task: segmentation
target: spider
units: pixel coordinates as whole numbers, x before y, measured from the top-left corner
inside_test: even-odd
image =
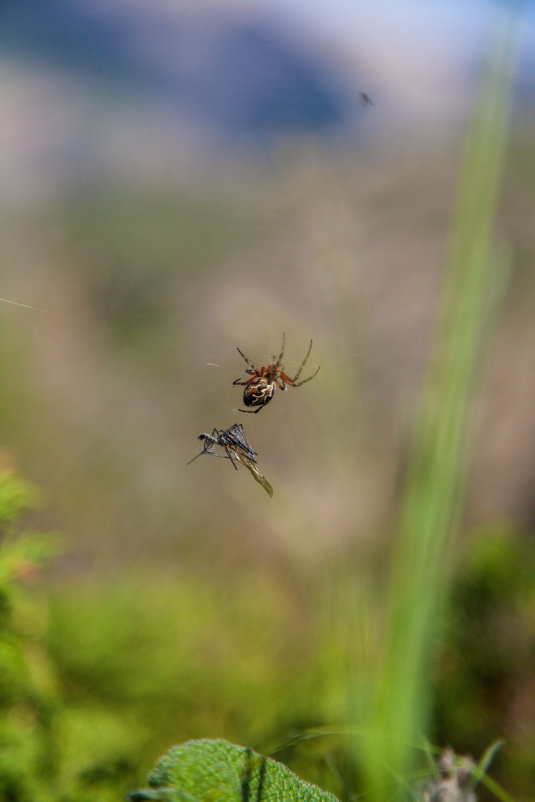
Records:
[[[308,359],[312,346],[312,339],[306,354],[295,376],[291,378],[285,373],[281,364],[285,347],[285,333],[283,332],[281,351],[277,359],[274,355],[270,364],[259,369],[246,357],[239,347],[237,349],[250,368],[244,371],[252,377],[244,380],[239,379],[234,380],[233,385],[244,386],[243,399],[244,406],[258,407],[254,410],[240,409],[240,412],[256,414],[266,405],[270,402],[277,387],[283,391],[287,391],[287,386],[298,387],[314,378],[317,374],[320,367],[310,376],[298,382],[300,374]]]
[[[257,454],[250,446],[246,438],[245,433],[241,424],[235,424],[226,430],[218,430],[214,428],[211,435],[206,433],[202,433],[198,435],[198,439],[203,441],[203,449],[186,464],[189,465],[196,459],[203,454],[229,459],[236,471],[235,461],[239,461],[240,454],[252,463],[256,462],[255,457]],[[226,455],[216,453],[212,448],[217,445],[225,449]]]

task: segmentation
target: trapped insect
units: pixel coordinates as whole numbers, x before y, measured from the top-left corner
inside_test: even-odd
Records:
[[[310,354],[313,340],[311,340],[306,354],[295,376],[290,378],[284,370],[282,364],[285,347],[285,333],[283,332],[281,351],[278,357],[273,356],[270,364],[257,369],[253,363],[246,356],[238,346],[237,350],[250,367],[244,371],[252,377],[244,380],[240,378],[234,380],[233,385],[244,386],[243,401],[245,406],[257,407],[257,410],[242,409],[238,411],[254,414],[258,413],[262,408],[270,402],[277,387],[283,391],[287,391],[287,386],[298,387],[314,378],[320,369],[319,365],[313,374],[305,379],[298,381],[300,374],[306,363]]]
[[[236,462],[240,463],[247,468],[255,480],[260,483],[269,495],[273,495],[273,488],[257,466],[256,461],[257,452],[250,447],[241,424],[235,424],[226,430],[218,430],[214,428],[212,434],[202,433],[197,438],[204,441],[202,450],[186,464],[189,465],[202,454],[229,459],[236,471]],[[214,450],[215,445],[225,449],[225,455],[219,454]]]
[[[257,453],[249,446],[242,424],[233,424],[229,429],[223,430],[213,429],[212,434],[202,433],[198,435],[198,439],[203,441],[203,449],[186,464],[189,465],[200,456],[203,454],[224,458],[230,460],[235,470],[238,470],[234,463],[238,458],[240,452],[254,463]],[[225,450],[225,455],[219,454],[213,450],[215,445],[219,446]]]

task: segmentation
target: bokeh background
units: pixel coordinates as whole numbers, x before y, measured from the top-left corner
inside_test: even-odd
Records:
[[[478,79],[495,8],[490,2],[298,2],[86,0],[10,0],[0,10],[1,108],[0,432],[5,476],[15,469],[42,492],[20,506],[33,509],[15,524],[62,532],[62,552],[26,593],[16,627],[23,669],[8,668],[6,757],[0,763],[0,791],[6,799],[114,799],[139,784],[160,752],[189,737],[223,737],[280,755],[302,774],[348,799],[358,786],[358,771],[338,735],[300,742],[296,732],[348,723],[347,680],[373,646],[380,605],[373,607],[375,580],[389,552],[436,317],[466,123],[477,99]],[[535,17],[528,3],[521,13],[512,104],[512,121],[495,238],[512,254],[512,271],[486,352],[473,410],[474,451],[466,507],[456,551],[453,603],[431,677],[435,696],[430,739],[479,756],[496,738],[507,742],[495,762],[497,778],[521,799],[529,799],[535,784],[535,373],[534,367]],[[314,381],[276,397],[258,416],[242,415],[240,390],[231,384],[246,368],[236,345],[260,367],[279,351],[286,332],[285,369],[293,375],[313,338],[306,375],[322,365]],[[199,448],[196,434],[242,422],[275,494],[271,500],[247,472],[205,457],[186,467]]]

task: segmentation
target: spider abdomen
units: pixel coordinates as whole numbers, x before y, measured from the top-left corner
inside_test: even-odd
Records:
[[[266,378],[261,378],[256,381],[249,384],[245,387],[243,395],[243,402],[245,406],[264,406],[271,400],[274,394],[275,387],[274,382],[269,382]]]

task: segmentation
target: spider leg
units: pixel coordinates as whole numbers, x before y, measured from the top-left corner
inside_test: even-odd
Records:
[[[260,412],[263,407],[261,406],[254,410],[247,410],[239,408],[239,411],[243,413],[254,414],[258,414],[258,412]]]
[[[282,361],[283,356],[285,348],[285,332],[283,332],[282,339],[282,344],[280,353],[275,364],[275,371],[278,369]],[[275,357],[273,357],[273,362],[275,359]]]
[[[298,379],[301,372],[304,366],[305,365],[310,354],[313,342],[311,338],[311,340],[307,352],[303,360],[299,369],[294,377],[292,381],[294,382]]]
[[[311,340],[307,352],[303,360],[299,369],[296,374],[290,382],[291,385],[295,387],[300,386],[315,377],[319,370],[319,366],[316,371],[316,372],[306,379],[302,380],[301,382],[297,382],[301,372],[307,361],[310,354],[313,342],[311,338]]]
[[[298,387],[309,381],[315,377],[319,371],[320,367],[319,365],[317,369],[311,376],[310,376],[303,380],[299,382],[295,382],[295,380],[294,379],[293,385],[294,387]]]
[[[234,379],[233,386],[237,385],[246,386],[257,380],[258,376],[258,374],[254,374],[251,379],[247,379],[243,381],[239,378],[235,380]],[[247,371],[245,372],[249,373],[252,371]]]
[[[237,349],[238,351],[242,357],[253,371],[254,373],[258,373],[254,365],[244,354],[238,346]]]

